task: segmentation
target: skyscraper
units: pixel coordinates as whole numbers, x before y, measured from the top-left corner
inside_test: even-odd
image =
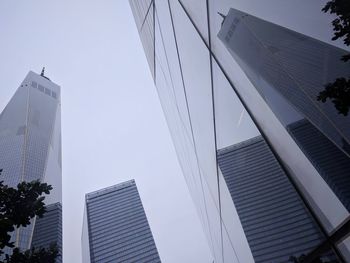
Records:
[[[339,188],[343,188],[346,184],[346,192],[350,192],[350,176],[345,177],[341,180],[337,180],[336,174],[340,167],[346,165],[350,168],[349,156],[350,152],[350,119],[339,114],[331,102],[323,103],[316,99],[318,94],[324,89],[324,85],[340,77],[350,75],[350,69],[340,59],[347,52],[340,49],[293,31],[246,14],[231,8],[218,35],[232,55],[245,72],[250,80],[283,125],[293,134],[289,127],[300,121],[305,123],[304,128],[308,128],[308,136],[304,131],[303,136],[292,136],[296,142],[334,192],[350,212],[350,199],[345,200],[345,195],[340,196]],[[330,160],[333,167],[328,169],[322,165],[323,162],[315,156],[320,155],[320,144],[327,149],[328,153],[335,152],[337,157]],[[319,138],[312,142],[319,150],[313,151],[306,145],[310,143],[310,138]]]
[[[62,175],[61,152],[60,87],[44,76],[44,72],[40,75],[30,71],[0,115],[0,166],[3,170],[1,177],[5,184],[15,187],[22,181],[29,181],[38,180],[52,185],[53,189],[50,194],[46,197],[45,201],[48,211],[42,219],[34,218],[31,225],[17,229],[12,235],[12,239],[17,247],[23,250],[29,249],[32,245],[46,247],[51,242],[56,242],[61,254],[62,242],[62,222],[61,218],[62,214],[61,204],[62,200]],[[61,256],[57,261],[61,263]]]
[[[161,262],[158,253],[137,188],[134,180],[130,180],[125,182],[90,193],[86,195],[82,237],[82,254],[83,262],[99,263],[100,262],[155,262]]]
[[[312,249],[325,240],[325,238],[302,201],[297,192],[281,168],[261,136],[258,136],[225,148],[218,151],[218,162],[236,209],[255,261],[258,262],[287,262],[290,256],[295,256],[309,253]]]
[[[276,24],[277,18],[273,17],[275,23],[269,22],[266,9],[258,1],[254,1],[263,11],[255,10],[261,17],[233,9],[243,3],[222,0],[194,1],[181,0],[153,1],[129,0],[130,4],[151,71],[174,143],[181,166],[208,240],[215,262],[285,262],[291,256],[306,254],[310,257],[322,257],[350,261],[349,215],[349,160],[349,116],[339,115],[331,102],[324,103],[317,101],[317,94],[324,89],[324,85],[338,77],[348,76],[349,68],[339,59],[347,51],[287,28],[287,13],[278,14],[283,26]],[[275,2],[274,8],[283,7]],[[322,6],[313,5],[320,10]]]

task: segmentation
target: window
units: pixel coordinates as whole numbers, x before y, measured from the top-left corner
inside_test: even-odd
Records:
[[[45,88],[45,94],[49,95],[50,97],[51,95],[51,90],[47,88]]]
[[[38,87],[38,89],[42,92],[44,92],[44,87],[43,86],[39,84]]]

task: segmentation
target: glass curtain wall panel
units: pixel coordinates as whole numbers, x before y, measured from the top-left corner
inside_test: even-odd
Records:
[[[52,244],[56,244],[58,249],[59,255],[56,262],[62,262],[62,207],[60,202],[46,206],[46,212],[42,218],[37,218],[35,224],[32,240],[31,246],[34,248],[38,248],[42,247],[49,248]]]
[[[317,94],[323,84],[340,74],[348,74],[347,70],[339,67],[339,61],[330,57],[343,54],[343,50],[285,28],[290,23],[292,28],[296,27],[292,17],[288,18],[288,8],[296,10],[302,1],[276,5],[286,16],[278,16],[257,0],[251,5],[245,1],[215,0],[204,1],[172,0],[165,1],[155,0],[152,7],[154,11],[154,40],[155,84],[184,176],[195,204],[215,262],[283,262],[291,256],[311,253],[349,219],[348,200],[348,119],[338,116],[332,104],[311,101]],[[345,241],[334,251],[322,251],[322,257],[328,261],[346,257],[350,247],[349,242]],[[270,17],[274,24],[237,10],[238,6]],[[274,229],[267,229],[277,220],[290,218],[295,221],[291,226],[281,221]],[[147,15],[134,12],[136,24],[147,19]],[[318,12],[311,12],[316,3],[307,3],[304,9],[316,16]],[[236,15],[247,24],[238,29]],[[312,19],[305,18],[306,27],[310,32]],[[234,152],[243,145],[254,150]],[[266,197],[256,204],[257,198],[255,191]],[[288,199],[281,197],[281,189],[288,191]],[[302,65],[310,65],[308,73],[303,71]],[[131,0],[132,10],[139,0]],[[146,41],[144,34],[140,33],[141,41]],[[231,153],[230,158],[222,153],[226,151]],[[261,232],[253,229],[257,226],[262,227]],[[325,27],[315,30],[321,34]],[[276,206],[275,202],[281,201],[281,206]],[[317,80],[317,71],[322,77]],[[224,40],[230,35],[230,41]],[[312,48],[319,49],[315,53]]]
[[[0,121],[0,166],[2,170],[2,179],[5,183],[15,188],[19,182],[38,180],[52,185],[53,189],[50,195],[46,196],[45,203],[49,205],[62,202],[62,178],[61,157],[62,151],[61,147],[60,102],[60,87],[51,81],[42,74],[40,75],[30,71],[10,101],[6,106],[1,114]],[[12,239],[17,247],[23,250],[30,248],[33,237],[33,232],[35,232],[36,219],[33,219],[31,224],[25,228],[16,229],[12,235]],[[62,226],[61,221],[58,225],[61,231]],[[56,245],[61,246],[59,239]],[[57,262],[62,262],[60,257]]]
[[[322,176],[349,211],[350,177],[346,176],[346,172],[350,167],[348,147],[350,127],[350,122],[348,117],[339,114],[331,102],[324,103],[317,101],[317,94],[324,89],[324,85],[338,77],[348,75],[350,71],[340,59],[346,52],[337,48],[319,41],[265,21],[231,8],[219,34],[220,38],[242,67],[251,81],[292,136]],[[318,140],[309,141],[310,137]],[[320,149],[321,144],[324,149]]]
[[[137,1],[131,0],[130,5],[135,18],[136,16],[138,20],[135,20],[137,28],[141,37],[142,42],[145,52],[148,63],[153,77],[155,77],[155,74],[154,45],[154,0]]]
[[[218,161],[231,195],[233,202],[234,202],[254,257],[255,262],[287,262],[292,255],[298,257],[309,252],[323,241],[324,237],[301,200],[293,186],[289,181],[261,136],[259,136],[222,149],[218,153]]]
[[[295,111],[291,105],[283,104],[288,110],[277,112],[277,109],[268,104],[267,97],[260,94],[258,90],[263,87],[255,87],[235,58],[217,35],[222,28],[223,17],[218,12],[224,15],[228,13],[231,8],[241,8],[277,23],[281,24],[285,27],[289,27],[311,35],[317,35],[325,41],[331,42],[329,37],[332,32],[329,26],[329,21],[319,11],[322,7],[320,3],[311,3],[303,4],[303,9],[307,10],[308,14],[312,14],[313,17],[307,16],[297,12],[301,5],[300,1],[285,4],[279,3],[274,3],[276,10],[280,10],[284,15],[272,12],[268,7],[272,2],[262,4],[258,1],[253,1],[252,5],[239,0],[234,7],[231,1],[209,1],[209,16],[211,36],[210,41],[211,49],[215,58],[229,81],[235,88],[253,117],[258,126],[263,128],[262,131],[268,139],[269,143],[274,149],[290,171],[290,175],[298,182],[301,191],[313,208],[315,212],[328,232],[332,232],[348,218],[349,213],[340,199],[344,193],[335,193],[334,187],[326,182],[326,176],[320,174],[321,168],[329,171],[330,163],[325,163],[323,158],[323,168],[316,166],[315,161],[320,162],[315,155],[311,158],[310,154],[306,154],[304,149],[297,142],[288,130],[278,114],[289,117],[293,121],[293,116],[292,112]],[[278,102],[277,105],[281,106],[281,96],[275,92],[274,100]],[[344,162],[336,160],[340,167],[344,167]],[[290,12],[296,14],[296,16],[289,16]],[[332,168],[336,178],[338,173]],[[242,34],[241,42],[244,42]],[[296,17],[300,21],[295,21]],[[295,122],[299,119],[295,117]]]

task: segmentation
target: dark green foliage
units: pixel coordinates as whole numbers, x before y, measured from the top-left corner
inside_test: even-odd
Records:
[[[322,10],[326,13],[329,12],[338,16],[332,22],[334,33],[332,40],[343,39],[344,44],[348,46],[350,45],[350,4],[349,0],[332,0],[327,3]],[[320,92],[317,98],[318,101],[326,102],[328,98],[332,101],[339,114],[344,114],[342,115],[347,116],[350,108],[350,78],[342,77],[336,79],[333,83],[329,83],[325,85],[325,90]],[[346,62],[350,60],[350,54],[346,54],[340,58],[342,61]]]
[[[322,10],[326,13],[329,12],[336,15],[338,17],[332,21],[333,28],[334,32],[334,36],[331,40],[336,40],[340,38],[344,38],[343,40],[345,45],[349,46],[350,44],[350,7],[349,0],[334,0],[327,2],[327,3]]]
[[[349,54],[342,56],[341,60],[345,62],[348,62],[346,61],[350,60],[350,54]]]
[[[2,262],[5,263],[55,263],[55,261],[59,253],[56,245],[52,244],[49,248],[45,249],[46,248],[41,248],[37,249],[33,248],[24,252],[24,253],[20,252],[18,248],[15,248],[11,257],[10,257],[6,254],[6,259]]]
[[[42,217],[46,211],[44,201],[45,197],[42,194],[49,194],[52,189],[50,185],[36,181],[18,183],[17,189],[4,185],[2,181],[0,181],[0,255],[4,253],[3,250],[6,247],[14,247],[13,242],[10,242],[10,233],[19,227],[25,227],[30,224],[30,220],[36,216]],[[13,249],[13,254],[10,256],[6,254],[2,263],[54,263],[59,253],[56,244],[52,244],[49,248],[33,248],[23,252],[16,248]]]
[[[35,181],[29,183],[23,182],[17,185],[17,189],[4,185],[2,181],[0,183],[0,250],[7,246],[9,247],[13,247],[13,242],[10,242],[10,232],[14,231],[15,227],[26,226],[30,224],[30,219],[36,216],[42,217],[45,212],[45,205],[43,201],[46,198],[41,194],[49,194],[52,187],[49,185]]]
[[[325,86],[325,90],[320,92],[317,98],[319,100],[325,103],[327,99],[331,99],[335,107],[338,111],[339,113],[345,115],[343,116],[347,116],[349,111],[350,105],[350,79],[342,78],[338,78],[332,83],[330,83]]]

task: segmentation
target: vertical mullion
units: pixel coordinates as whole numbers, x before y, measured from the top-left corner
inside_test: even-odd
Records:
[[[206,0],[207,21],[208,39],[209,46],[206,48],[208,48],[208,52],[210,67],[210,74],[212,102],[212,116],[213,120],[214,138],[215,159],[215,163],[217,182],[218,196],[220,223],[220,228],[221,246],[222,260],[224,263],[224,249],[223,238],[222,221],[223,223],[222,216],[221,196],[220,185],[219,170],[217,158],[217,132],[216,127],[215,94],[214,90],[213,71],[213,63],[211,53],[211,38],[210,21],[209,2],[210,1]]]
[[[209,44],[205,40],[203,36],[186,9],[181,0],[177,0],[188,18],[200,37],[203,42],[208,49],[214,59],[227,80],[235,93],[237,97],[245,109],[258,130],[272,152],[277,161],[295,190],[297,192],[304,204],[326,239],[329,239],[329,236],[326,230],[309,203],[306,197],[298,187],[297,183],[291,175],[286,165],[275,150],[272,144],[250,109],[249,108],[246,103],[233,84],[228,75],[219,61],[215,55],[210,48]],[[334,243],[331,243],[331,247],[334,252],[341,262],[345,262],[343,257]]]
[[[176,35],[172,12],[170,2],[170,0],[168,0],[168,6],[171,20],[174,38],[176,48],[180,71],[182,83],[183,88],[185,97],[187,113],[189,118],[189,121],[191,132],[192,141],[196,158],[196,161],[198,169],[199,176],[201,187],[202,195],[204,200],[204,204],[206,217],[208,224],[208,228],[211,241],[211,244],[214,245],[211,230],[209,226],[209,218],[207,210],[205,194],[204,193],[202,177],[201,169],[200,168],[198,156],[196,144],[194,137],[194,135],[192,123],[187,96],[187,94],[184,80],[182,66],[179,51]]]

